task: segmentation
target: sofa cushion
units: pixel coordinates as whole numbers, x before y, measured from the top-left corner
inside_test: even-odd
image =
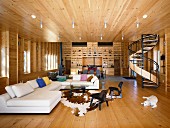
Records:
[[[34,87],[34,89],[39,87],[38,82],[37,84],[36,78],[35,80],[31,80],[27,81],[31,86],[33,89]]]
[[[30,93],[34,91],[34,89],[27,83],[21,83],[17,85],[12,85],[12,89],[17,97],[21,97]]]
[[[89,83],[93,77],[92,75],[88,77],[87,80]]]
[[[60,90],[61,86],[61,83],[59,82],[52,82],[52,83],[45,87],[46,88],[50,91],[53,91],[57,89],[58,90]]]
[[[93,83],[97,80],[98,80],[97,76],[93,76],[93,78],[91,80],[92,84]]]
[[[16,97],[16,96],[12,89],[12,86],[6,86],[5,89],[10,96],[12,98]]]
[[[48,107],[59,98],[61,98],[61,92],[59,91],[46,91],[44,95],[44,93],[39,93],[41,92],[33,91],[35,92],[31,93],[30,94],[20,98],[14,98],[7,101],[7,106],[10,107],[44,107],[48,106]]]
[[[79,80],[80,82],[81,79],[81,75],[74,74],[73,76],[73,80]]]
[[[51,83],[51,82],[48,77],[42,77],[42,78],[44,81],[46,85],[52,84]]]
[[[87,74],[81,74],[81,81],[87,81]]]
[[[40,88],[43,88],[45,85],[46,87],[46,85],[43,79],[41,78],[40,78],[36,79],[36,80]]]
[[[82,81],[73,81],[72,80],[71,85],[82,85],[93,86],[93,83],[92,82]]]

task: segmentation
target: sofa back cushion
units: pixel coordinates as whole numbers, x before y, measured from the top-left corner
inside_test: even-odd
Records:
[[[5,89],[10,96],[12,98],[16,97],[16,96],[13,90],[12,91],[12,86],[6,86]]]
[[[40,78],[36,79],[36,80],[40,88],[42,88],[46,86],[46,85],[43,79],[41,78]]]
[[[52,84],[51,83],[51,82],[48,77],[44,77],[41,79],[43,79],[46,85]]]
[[[80,81],[81,79],[81,75],[75,74],[73,76],[73,80],[77,80]]]
[[[31,87],[35,89],[39,87],[38,83],[37,83],[36,79],[34,80],[27,81],[27,84],[28,82],[31,86]]]
[[[21,84],[13,85],[12,86],[12,90],[13,90],[15,94],[18,98],[28,94],[34,91],[34,89],[27,83],[19,83]]]
[[[81,81],[87,81],[87,74],[81,74]]]

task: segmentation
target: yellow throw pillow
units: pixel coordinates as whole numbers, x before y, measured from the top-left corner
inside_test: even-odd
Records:
[[[51,82],[48,77],[44,77],[42,78],[46,84],[47,85],[51,84]]]

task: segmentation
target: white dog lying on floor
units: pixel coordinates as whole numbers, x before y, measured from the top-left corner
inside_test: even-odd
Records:
[[[145,106],[152,106],[152,108],[158,107],[157,106],[158,98],[156,96],[152,95],[149,97],[143,97],[143,99],[148,99],[142,103],[140,104],[143,104]]]

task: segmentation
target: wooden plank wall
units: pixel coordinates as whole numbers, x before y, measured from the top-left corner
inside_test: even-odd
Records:
[[[10,43],[9,48],[9,82],[10,86],[12,84],[18,83],[18,34],[16,34],[10,33],[9,38],[9,45]]]
[[[41,42],[31,41],[18,36],[18,34],[15,34],[8,31],[10,30],[6,30],[0,33],[0,49],[1,47],[0,57],[1,61],[0,66],[0,79],[3,79],[1,84],[4,85],[10,85],[15,84],[22,81],[25,82],[28,80],[37,78],[38,77],[47,76],[49,71],[57,71],[58,60],[59,61],[60,61],[59,54],[59,43],[45,42]],[[28,51],[28,56],[30,51],[30,61],[27,63],[30,63],[30,68],[28,68],[28,72],[24,72],[24,51]],[[49,65],[45,64],[47,63],[45,56],[49,57],[48,62]],[[49,70],[46,69],[46,66],[50,67],[48,68]],[[2,78],[6,77],[6,81]],[[54,59],[56,58],[57,60]]]
[[[2,94],[6,92],[5,89],[5,87],[8,83],[8,78],[6,77],[0,77],[0,94]]]
[[[165,48],[165,66],[166,64],[165,71],[165,90],[167,91],[170,87],[170,49],[169,51],[170,47],[170,29],[168,29],[165,35],[165,39],[166,43]]]

